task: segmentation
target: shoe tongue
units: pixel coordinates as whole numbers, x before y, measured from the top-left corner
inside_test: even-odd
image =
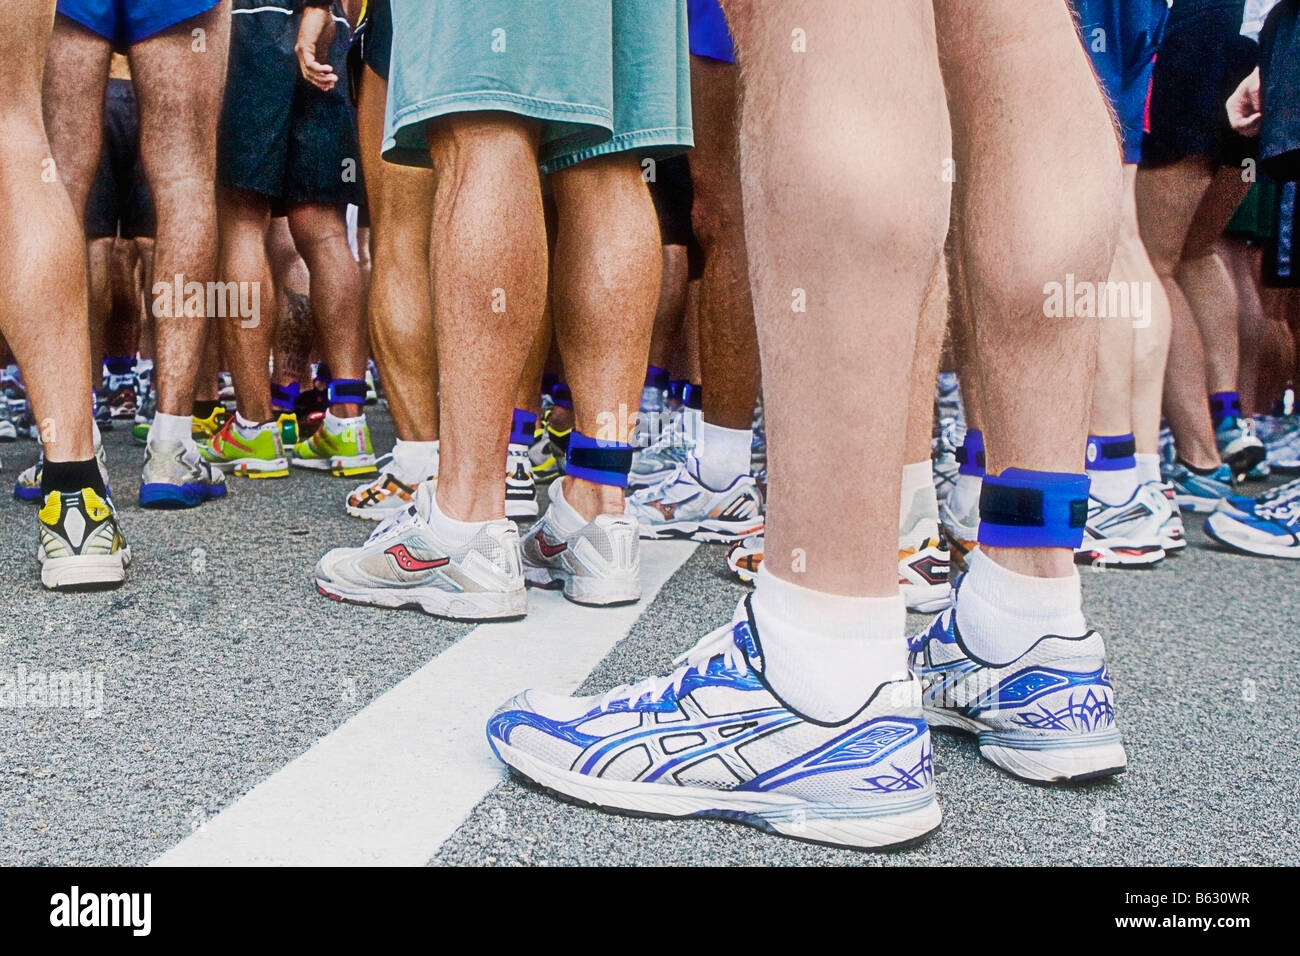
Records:
[[[764,672],[764,663],[755,632],[756,626],[749,612],[749,596],[739,602],[732,618],[732,638],[745,654],[754,670],[760,673]]]
[[[429,482],[423,482],[417,487],[412,506],[420,517],[427,522],[433,513],[434,503],[434,486]]]

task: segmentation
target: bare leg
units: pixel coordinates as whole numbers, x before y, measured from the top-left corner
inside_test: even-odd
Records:
[[[723,428],[749,430],[759,387],[758,343],[747,269],[737,140],[739,71],[737,66],[702,57],[691,57],[691,76],[695,147],[688,155],[694,193],[692,216],[695,234],[705,253],[704,273],[699,281],[698,317],[701,376],[704,385],[703,420]]]
[[[978,345],[989,475],[1014,467],[1046,472],[1080,473],[1087,436],[1088,401],[1060,402],[1059,395],[1091,396],[1097,349],[1097,322],[1086,319],[1044,319],[1044,283],[1051,281],[1103,281],[1109,271],[1118,224],[1122,184],[1110,117],[1065,6],[1045,3],[1008,6],[998,0],[935,0],[943,72],[952,106],[957,183],[954,201],[962,267]],[[1071,548],[987,548],[986,555],[1013,572],[1042,577],[1067,577],[1076,574]],[[1025,125],[1011,104],[1033,98],[1042,108],[1039,122]],[[1068,153],[1052,146],[1063,141],[1079,146]]]
[[[618,442],[630,442],[630,429],[639,406],[661,277],[661,258],[658,227],[651,199],[635,156],[621,154],[587,161],[557,173],[552,178],[560,225],[554,256],[554,288],[552,297],[556,335],[574,399],[575,429],[588,437],[608,436],[612,422],[619,432],[611,437]],[[564,497],[580,515],[589,520],[602,513],[623,513],[623,489],[565,476]]]
[[[1170,305],[1165,286],[1155,269],[1140,235],[1136,201],[1137,168],[1129,166],[1125,170],[1124,216],[1121,220],[1119,243],[1116,253],[1116,265],[1122,264],[1126,274],[1151,290],[1151,314],[1134,328],[1131,389],[1131,430],[1134,434],[1136,453],[1140,455],[1156,455],[1158,451],[1165,369],[1169,348],[1171,320]]]
[[[1248,245],[1244,240],[1224,237],[1218,247],[1219,258],[1227,268],[1233,282],[1239,306],[1239,326],[1238,331],[1239,359],[1237,376],[1243,415],[1247,417],[1267,412],[1270,402],[1261,400],[1258,389],[1263,367],[1272,357],[1260,352],[1266,320],[1259,283],[1261,257],[1259,248]]]
[[[288,217],[290,230],[311,276],[311,300],[324,357],[335,379],[364,379],[368,349],[363,302],[363,290],[360,269],[349,248],[343,207],[315,204],[291,206]],[[343,418],[362,415],[362,406],[356,402],[332,405],[333,414]]]
[[[315,333],[315,325],[310,303],[310,277],[306,266],[298,252],[288,226],[287,217],[273,217],[266,236],[266,249],[276,293],[276,309],[277,313],[273,380],[277,385],[288,386],[299,384],[306,379]]]
[[[65,185],[47,178],[51,153],[42,118],[42,77],[54,6],[53,1],[0,0],[0,16],[6,27],[0,34],[0,98],[6,106],[0,113],[0,152],[6,172],[0,179],[0,248],[6,249],[0,279],[0,328],[23,371],[33,412],[42,431],[46,461],[55,462],[86,461],[93,457],[85,243]],[[42,320],[34,323],[29,316],[33,302],[42,304]]]
[[[1202,388],[1203,400],[1211,393],[1237,390],[1238,360],[1238,304],[1235,285],[1218,251],[1224,229],[1249,188],[1242,178],[1240,169],[1225,166],[1217,171],[1196,212],[1183,247],[1175,277],[1187,298],[1200,335],[1205,361]]]
[[[440,371],[442,452],[437,493],[438,506],[448,517],[463,521],[487,521],[504,517],[503,465],[507,454],[509,420],[520,375],[546,304],[547,244],[537,166],[537,130],[532,122],[501,114],[464,114],[440,118],[428,133],[436,181],[431,233],[432,282]]]
[[[430,215],[433,203],[434,176],[428,171],[390,164],[379,159],[388,84],[367,67],[362,76],[358,121],[364,171],[373,232],[373,266],[368,303],[370,341],[384,382],[398,438],[410,441],[438,440],[438,373],[429,272]]]
[[[92,389],[98,390],[102,385],[100,372],[105,356],[105,334],[113,303],[113,260],[115,240],[110,237],[88,241],[87,246],[89,285],[89,322],[91,377]]]
[[[947,221],[948,191],[937,174],[943,159],[950,155],[947,113],[937,62],[932,14],[921,4],[853,4],[850,16],[838,2],[809,0],[792,4],[731,4],[726,7],[746,72],[741,140],[750,279],[760,339],[769,449],[769,489],[765,573],[831,595],[898,598],[897,513],[905,443],[897,425],[907,415],[908,385],[918,320],[940,258]],[[810,423],[840,420],[846,407],[857,409],[864,450],[850,456]],[[792,68],[789,27],[793,21],[819,40],[821,50]],[[839,504],[832,509],[818,489],[834,488]],[[933,187],[915,175],[917,169],[935,169]],[[908,135],[882,138],[876,131],[903,127]]]
[[[906,442],[904,461],[908,464],[930,461],[935,387],[948,319],[948,275],[946,263],[941,261],[937,267],[929,292],[923,304],[917,327],[917,339],[909,381]]]
[[[660,291],[652,335],[649,360],[650,364],[670,370],[681,348],[681,336],[686,304],[688,266],[685,246],[669,245],[662,248],[663,263]]]
[[[134,357],[139,349],[140,305],[141,295],[137,277],[139,265],[139,253],[134,240],[116,240],[113,245],[110,268],[111,306],[104,336],[103,349],[106,354],[117,357]]]
[[[1173,431],[1181,459],[1198,468],[1212,468],[1220,464],[1205,389],[1204,357],[1200,336],[1189,300],[1177,277],[1184,245],[1202,200],[1212,181],[1213,169],[1208,157],[1191,157],[1170,165],[1154,169],[1139,169],[1136,184],[1136,206],[1141,237],[1166,292],[1171,312],[1171,334],[1164,390],[1164,413]]]
[[[51,150],[60,177],[67,187],[79,224],[83,219],[89,195],[99,167],[103,136],[103,104],[112,49],[109,41],[63,16],[56,16],[47,57],[44,80],[44,112]]]
[[[135,281],[138,285],[137,293],[141,307],[139,350],[140,356],[152,360],[155,354],[154,343],[152,305],[152,281],[155,244],[153,238],[137,238],[135,242],[139,263]]]
[[[262,296],[270,306],[272,285],[266,250],[265,239],[270,220],[270,204],[268,198],[248,192],[222,188],[218,195],[222,281],[249,284],[264,291]],[[220,336],[235,388],[237,411],[247,422],[262,423],[272,420],[268,361],[275,332],[275,308],[264,308],[259,321],[248,328],[238,316],[213,320],[220,328]]]
[[[226,77],[230,29],[230,5],[224,1],[217,7],[131,47],[130,59],[140,108],[142,159],[158,213],[154,272],[159,281],[173,281],[175,276],[206,284],[217,277],[218,251],[215,173],[217,128]],[[180,315],[155,318],[155,362],[159,412],[171,415],[191,415],[199,355],[207,338],[207,320]],[[194,52],[192,30],[204,30],[205,46],[203,53]]]

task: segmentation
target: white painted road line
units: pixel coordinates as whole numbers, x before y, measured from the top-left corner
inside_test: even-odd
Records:
[[[521,622],[481,625],[210,820],[205,826],[154,861],[155,865],[209,866],[232,865],[424,865],[505,773],[486,743],[484,726],[492,711],[510,696],[527,687],[570,693],[629,631],[663,585],[697,547],[690,542],[643,542],[641,553],[643,601],[625,608],[596,609],[577,607],[557,592],[529,591],[529,616]]]

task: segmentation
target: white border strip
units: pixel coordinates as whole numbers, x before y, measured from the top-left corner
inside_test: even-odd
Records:
[[[479,626],[253,789],[153,863],[157,865],[203,866],[274,865],[333,866],[366,865],[424,865],[505,773],[485,742],[484,726],[491,713],[510,696],[528,687],[570,693],[630,630],[664,584],[698,546],[688,542],[643,542],[641,552],[643,601],[626,608],[594,609],[575,606],[556,592],[529,591],[529,616],[521,622]]]

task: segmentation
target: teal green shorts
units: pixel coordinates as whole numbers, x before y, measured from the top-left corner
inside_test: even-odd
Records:
[[[426,124],[441,115],[476,111],[505,111],[541,121],[540,169],[547,174],[602,154],[629,151],[654,159],[679,154],[693,145],[690,93],[689,41],[685,0],[392,0],[394,39],[384,148],[385,159],[400,164],[429,166]]]

